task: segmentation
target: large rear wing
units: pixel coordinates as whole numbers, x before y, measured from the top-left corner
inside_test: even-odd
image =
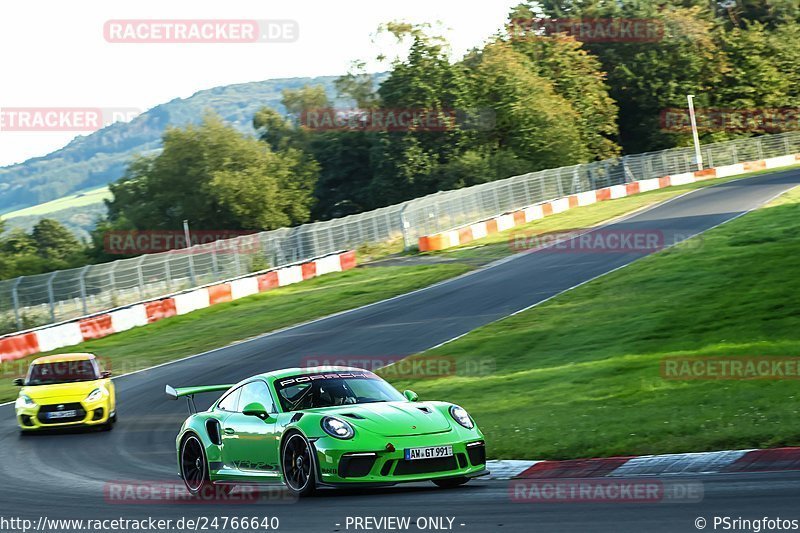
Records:
[[[228,384],[223,385],[215,385],[174,388],[169,385],[166,385],[165,390],[166,396],[172,400],[176,400],[181,397],[187,397],[189,409],[192,414],[198,412],[194,403],[194,395],[204,393],[226,391],[234,385]]]

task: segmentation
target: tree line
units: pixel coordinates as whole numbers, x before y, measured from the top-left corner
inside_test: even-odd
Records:
[[[381,26],[379,33],[406,45],[405,55],[389,60],[388,73],[377,87],[361,61],[335,82],[337,95],[328,95],[322,86],[283,91],[284,114],[265,106],[252,119],[258,137],[245,136],[210,113],[201,124],[166,130],[160,155],[135,157],[120,180],[112,185],[107,217],[98,223],[91,242],[51,261],[96,262],[119,258],[103,252],[103,235],[110,230],[179,229],[186,218],[198,229],[267,230],[357,213],[443,190],[465,187],[526,172],[690,144],[690,133],[665,129],[661,123],[664,109],[686,107],[686,94],[695,94],[698,108],[798,108],[800,101],[800,8],[795,0],[634,0],[613,3],[602,0],[541,0],[521,3],[509,13],[508,24],[462,57],[453,59],[448,42],[431,26],[392,22]],[[356,115],[376,110],[424,110],[439,115],[444,126],[433,130],[418,122],[400,129],[347,127],[316,129],[303,120],[309,113],[333,108],[332,98],[350,100]],[[649,20],[659,25],[659,37],[651,40],[589,40],[563,33],[552,34],[514,22],[538,20]],[[5,259],[0,265],[0,277],[40,271],[58,265],[30,258],[47,253],[32,245],[36,237],[28,235],[27,245],[0,243]],[[703,143],[768,132],[756,125],[747,131],[703,131]],[[463,117],[488,117],[488,123],[475,124]]]

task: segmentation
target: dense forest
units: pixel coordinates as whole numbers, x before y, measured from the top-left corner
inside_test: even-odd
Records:
[[[690,133],[663,124],[664,110],[686,108],[686,94],[695,94],[698,109],[739,110],[800,108],[800,6],[793,0],[658,0],[615,2],[596,0],[543,0],[522,3],[509,13],[508,24],[462,57],[453,57],[448,44],[434,26],[386,23],[379,32],[406,45],[403,57],[389,58],[390,69],[379,81],[358,62],[330,87],[311,84],[282,91],[281,105],[264,105],[251,117],[256,136],[247,135],[215,114],[206,114],[201,123],[165,130],[161,153],[137,156],[112,188],[107,217],[99,222],[88,245],[71,242],[54,258],[38,245],[36,232],[16,231],[0,243],[0,278],[116,258],[102,250],[103,234],[110,230],[178,230],[185,218],[197,229],[263,230],[353,214],[442,190],[464,187],[526,172],[690,144]],[[644,21],[658,31],[646,39],[551,32],[541,21],[595,21]],[[781,131],[781,125],[753,122],[745,128],[703,128],[702,142]],[[397,128],[364,126],[376,116],[387,117],[402,109],[425,116]],[[344,121],[333,127],[316,127],[308,118],[328,114]],[[343,101],[353,103],[348,110],[337,109]],[[57,233],[48,220],[47,234]],[[429,127],[432,115],[438,127]]]

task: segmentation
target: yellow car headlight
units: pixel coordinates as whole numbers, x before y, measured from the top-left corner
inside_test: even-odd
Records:
[[[93,402],[99,400],[103,397],[104,390],[100,388],[96,388],[86,397],[85,401],[88,402]]]
[[[36,406],[36,403],[28,396],[24,394],[20,394],[15,403],[15,407],[20,408],[32,408]]]

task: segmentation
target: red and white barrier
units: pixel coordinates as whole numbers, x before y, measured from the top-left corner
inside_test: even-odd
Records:
[[[576,207],[586,206],[597,202],[622,198],[636,194],[668,187],[693,183],[701,180],[733,176],[764,169],[771,169],[794,165],[800,162],[800,154],[796,154],[706,169],[701,171],[684,173],[623,184],[596,190],[583,192],[526,207],[510,213],[505,213],[489,219],[435,234],[419,237],[419,251],[433,251],[462,245],[485,237],[491,234],[507,230],[550,215],[560,213]]]
[[[301,264],[294,265],[255,275],[192,290],[171,296],[52,326],[43,327],[30,332],[0,337],[0,361],[16,360],[38,353],[47,352],[78,344],[87,340],[96,339],[152,323],[172,316],[185,314],[221,303],[227,302],[329,273],[353,269],[357,263],[354,250],[330,255]]]
[[[302,267],[299,265],[284,268],[277,270],[278,280],[278,286],[285,286],[303,281],[303,274]]]
[[[259,286],[257,278],[253,277],[243,278],[235,280],[230,283],[231,287],[231,298],[234,300],[259,293]]]
[[[605,477],[610,478],[621,478],[638,476],[689,475],[716,473],[792,471],[800,470],[800,447],[747,450],[734,450],[656,455],[576,459],[558,461],[516,460],[487,461],[487,467],[490,471],[489,479],[579,479]]]
[[[83,337],[79,322],[72,322],[37,330],[35,333],[37,339],[40,352],[45,352],[72,345],[83,342]],[[5,354],[0,354],[4,361],[6,359]]]
[[[114,332],[119,332],[148,324],[148,315],[145,307],[142,303],[131,307],[117,310],[110,313],[112,328]]]
[[[182,315],[187,314],[193,311],[209,307],[210,303],[209,294],[207,288],[203,288],[180,294],[179,294],[174,297],[176,312],[177,315]]]

